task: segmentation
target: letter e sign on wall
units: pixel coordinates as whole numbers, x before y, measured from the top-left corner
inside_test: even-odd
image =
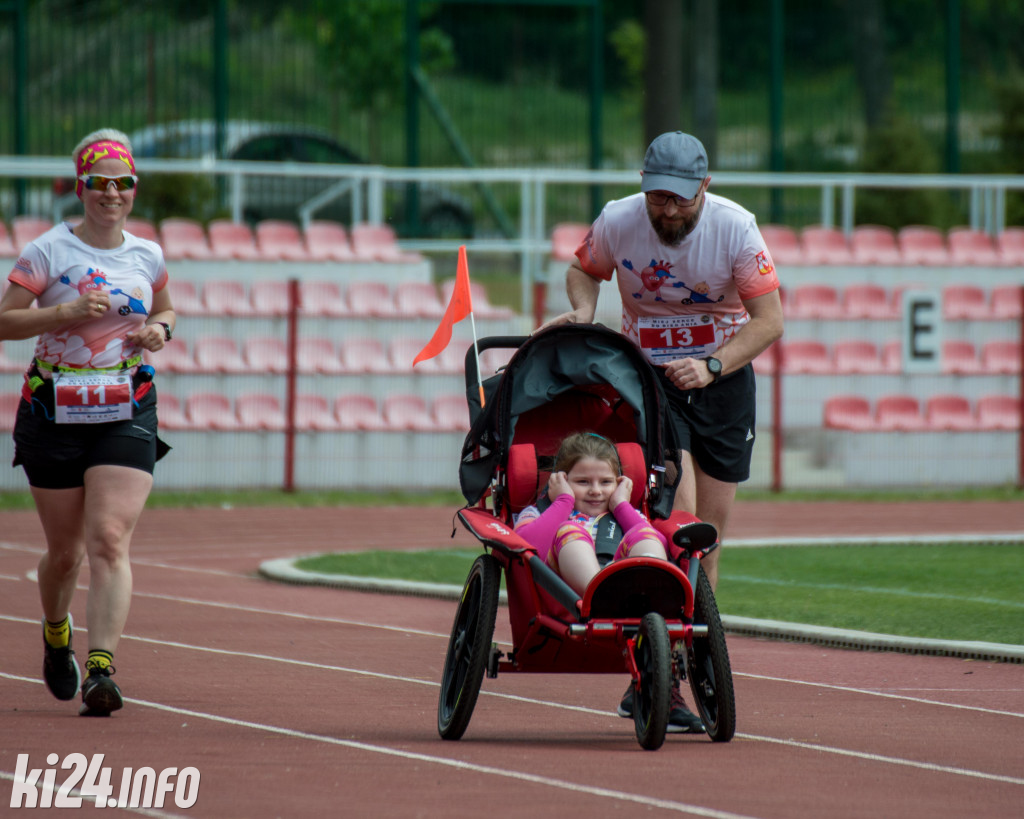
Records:
[[[902,368],[905,373],[937,373],[941,371],[942,331],[941,296],[938,292],[909,290],[902,294]]]

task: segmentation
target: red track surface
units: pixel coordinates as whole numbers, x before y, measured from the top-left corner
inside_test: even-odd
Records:
[[[1024,666],[852,651],[729,637],[736,690],[739,734],[728,745],[672,734],[658,753],[641,750],[630,722],[613,715],[627,676],[505,675],[485,682],[469,729],[461,742],[442,742],[435,731],[438,682],[454,610],[452,602],[276,584],[254,576],[264,559],[326,550],[475,545],[461,526],[452,541],[453,510],[273,510],[147,511],[134,541],[135,593],[128,629],[116,656],[117,679],[129,700],[109,719],[79,719],[76,702],[56,702],[42,686],[38,594],[31,578],[42,540],[34,513],[5,513],[0,552],[0,816],[39,813],[9,808],[17,754],[30,754],[30,767],[45,768],[47,754],[104,754],[116,788],[126,767],[197,767],[202,775],[198,801],[188,812],[173,806],[146,814],[252,818],[338,816],[413,817],[677,815],[801,819],[805,817],[1019,817],[1024,791]],[[1015,504],[787,505],[740,503],[732,537],[1021,531],[1024,512]],[[508,640],[507,615],[499,609],[497,640]],[[72,611],[84,626],[85,593],[79,592]],[[88,637],[80,629],[76,644],[82,660]]]

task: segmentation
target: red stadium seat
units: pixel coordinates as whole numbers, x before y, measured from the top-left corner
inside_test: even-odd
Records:
[[[318,261],[350,262],[356,260],[356,255],[350,244],[348,234],[343,225],[336,222],[319,220],[311,222],[305,229],[305,241],[311,260]]]
[[[1024,266],[1024,227],[1017,226],[1006,228],[996,236],[995,243],[1001,262],[1006,265]]]
[[[399,431],[407,430],[428,432],[437,430],[437,425],[426,401],[422,396],[414,394],[392,394],[385,397],[382,403],[382,413],[388,429]]]
[[[289,358],[287,346],[282,338],[274,336],[252,336],[245,339],[242,346],[242,354],[250,372],[265,372],[279,374],[289,372]]]
[[[924,410],[926,422],[929,429],[937,431],[959,431],[972,430],[977,427],[977,423],[968,400],[963,396],[955,394],[934,395],[926,401]]]
[[[334,409],[334,414],[340,429],[348,431],[358,430],[362,431],[383,430],[387,427],[376,400],[371,396],[366,394],[350,393],[338,397],[335,402]]]
[[[257,223],[255,229],[255,239],[257,247],[263,259],[277,261],[309,261],[311,257],[306,248],[302,234],[296,224],[287,221],[268,219]]]
[[[871,429],[874,425],[869,401],[861,396],[847,395],[839,395],[827,399],[824,406],[824,427],[832,429],[863,431]]]
[[[472,342],[468,340],[452,339],[449,344],[436,358],[440,371],[449,374],[463,374],[465,370],[465,360],[466,354]]]
[[[844,310],[835,288],[827,285],[802,285],[791,290],[785,310],[787,318],[792,319],[830,320],[844,318]]]
[[[17,249],[5,222],[0,219],[0,257],[13,257],[17,256]]]
[[[170,292],[175,311],[183,315],[194,316],[205,315],[209,312],[203,301],[199,290],[194,282],[175,278],[170,283]]]
[[[194,345],[194,356],[198,371],[212,373],[241,373],[249,370],[234,339],[226,336],[208,336],[197,339]]]
[[[306,431],[335,431],[340,429],[340,424],[331,410],[328,400],[320,395],[303,393],[296,397],[295,423],[296,429]]]
[[[212,258],[213,253],[210,247],[206,232],[201,223],[195,220],[181,217],[169,217],[160,222],[160,235],[165,257],[170,260],[188,259],[199,260],[206,260]]]
[[[217,219],[210,222],[208,226],[208,237],[213,256],[218,259],[228,260],[233,259],[250,261],[262,259],[252,230],[247,224],[234,222],[228,219]]]
[[[437,319],[444,315],[446,305],[441,302],[437,289],[433,284],[425,282],[399,282],[394,285],[393,299],[398,315],[405,317],[417,317]]]
[[[382,281],[358,281],[350,284],[346,292],[346,298],[353,315],[361,317],[394,317],[399,314],[389,285]]]
[[[765,224],[760,226],[760,232],[775,263],[785,265],[790,264],[797,265],[804,264],[803,250],[799,241],[796,231],[785,225]]]
[[[346,371],[332,340],[325,337],[300,337],[297,343],[297,358],[298,372],[303,373],[340,374]]]
[[[6,432],[13,430],[15,423],[19,405],[21,398],[21,393],[19,391],[0,393],[0,429]]]
[[[413,361],[427,343],[427,339],[419,338],[397,337],[392,339],[388,345],[388,356],[391,368],[395,372],[413,372],[419,374],[436,374],[441,372],[440,355],[419,362],[413,367]]]
[[[129,233],[139,238],[155,242],[160,243],[160,237],[156,228],[150,220],[139,217],[129,217],[126,221],[125,230]]]
[[[902,342],[899,340],[894,340],[885,343],[882,347],[881,354],[884,373],[892,374],[898,374],[902,373]]]
[[[1002,260],[991,237],[983,231],[972,229],[968,227],[953,227],[948,232],[947,237],[950,259],[953,264],[970,266],[975,265],[985,265],[992,266],[1001,264]]]
[[[843,315],[847,319],[892,320],[898,318],[888,290],[880,285],[866,283],[862,284],[850,284],[844,290],[841,298]]]
[[[48,219],[28,215],[14,216],[11,222],[11,235],[15,248],[18,253],[30,242],[37,238],[54,226],[53,222]]]
[[[866,224],[855,227],[850,240],[852,258],[855,264],[866,265],[901,265],[903,261],[897,240],[895,231],[891,228],[883,226]]]
[[[373,260],[392,263],[402,263],[421,262],[424,257],[418,253],[410,253],[403,251],[399,248],[394,230],[389,225],[361,223],[353,226],[350,235],[351,243],[356,256],[360,259],[367,260]]]
[[[339,346],[339,358],[346,373],[373,373],[384,374],[392,372],[392,366],[385,347],[379,339],[370,337],[355,337],[344,340]]]
[[[231,402],[223,393],[206,392],[190,394],[186,400],[186,414],[191,428],[202,430],[238,430],[239,422],[232,409]]]
[[[353,316],[341,287],[338,283],[331,281],[302,281],[300,285],[300,301],[302,313],[307,316],[322,316],[334,318]]]
[[[290,286],[288,281],[275,279],[261,279],[252,282],[249,293],[249,298],[254,315],[278,317],[287,315],[289,311]],[[301,302],[301,292],[299,296]]]
[[[1010,285],[1001,285],[993,287],[990,292],[990,317],[997,320],[1010,319],[1020,319],[1023,313],[1022,300],[1024,296],[1024,284],[1014,284]],[[1024,260],[1020,263],[1024,266]]]
[[[158,421],[160,429],[175,430],[185,430],[191,428],[191,423],[187,417],[180,401],[174,394],[167,392],[159,392],[157,407]]]
[[[209,280],[202,287],[202,297],[207,313],[215,315],[238,316],[253,316],[254,311],[245,287],[240,281],[228,280]]]
[[[195,360],[184,339],[175,338],[165,343],[163,348],[155,353],[148,353],[146,357],[158,371],[164,370],[174,373],[191,373],[199,371],[199,366]]]
[[[943,318],[947,320],[982,320],[988,318],[988,295],[982,287],[962,284],[944,286],[942,293],[942,304]]]
[[[782,347],[782,354],[783,372],[787,374],[825,374],[833,372],[834,368],[827,347],[822,342],[806,340],[785,342]]]
[[[575,259],[575,252],[587,235],[591,225],[583,223],[571,223],[567,222],[556,224],[552,232],[552,244],[551,255],[554,260],[568,263]]]
[[[991,394],[982,396],[977,400],[976,407],[977,420],[979,429],[986,430],[1006,430],[1015,431],[1020,429],[1021,421],[1021,406],[1020,399],[1014,396],[1008,395]]]
[[[942,343],[942,360],[941,365],[943,373],[954,374],[974,374],[980,371],[978,355],[974,344],[967,340],[947,340]]]
[[[950,262],[950,257],[943,234],[938,228],[920,225],[912,225],[901,228],[897,234],[897,238],[904,264],[938,266],[947,266]]]
[[[841,230],[830,227],[806,227],[801,234],[801,239],[804,263],[810,265],[850,265],[853,261],[853,256],[848,242]]]
[[[484,284],[477,282],[470,282],[470,294],[474,316],[478,318],[495,319],[505,319],[514,316],[514,311],[508,307],[492,305]],[[442,282],[441,287],[442,302],[446,305],[450,302],[456,279],[450,278]]]
[[[442,431],[468,432],[470,427],[470,417],[467,399],[464,394],[445,394],[435,398],[431,404],[431,408],[436,428]]]
[[[835,343],[832,353],[833,357],[834,372],[838,374],[880,374],[884,372],[884,367],[877,345],[871,341],[863,340],[845,340]]]
[[[287,421],[284,410],[279,399],[274,395],[267,393],[247,393],[238,396],[235,402],[236,415],[241,429],[255,431],[283,431],[287,425]]]
[[[875,406],[875,428],[884,431],[923,431],[927,426],[926,420],[921,413],[920,405],[917,399],[909,395],[885,395],[878,399]]]
[[[980,352],[980,359],[981,371],[990,374],[1008,374],[1013,375],[1021,372],[1021,351],[1020,342],[1016,340],[994,340],[983,343]]]

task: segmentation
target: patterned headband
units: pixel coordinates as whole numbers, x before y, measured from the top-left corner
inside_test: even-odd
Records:
[[[77,163],[77,176],[88,174],[92,167],[101,160],[109,158],[119,159],[127,165],[131,173],[135,175],[135,167],[133,158],[127,147],[118,142],[110,140],[104,140],[92,144],[83,149],[79,156]],[[76,182],[76,195],[81,198],[84,185],[79,178]]]

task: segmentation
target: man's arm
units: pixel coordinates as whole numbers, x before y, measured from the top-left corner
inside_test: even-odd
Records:
[[[574,260],[570,265],[566,274],[566,289],[572,310],[554,317],[537,329],[542,330],[552,326],[574,323],[592,323],[595,317],[601,281],[585,272],[579,265],[578,260]]]

